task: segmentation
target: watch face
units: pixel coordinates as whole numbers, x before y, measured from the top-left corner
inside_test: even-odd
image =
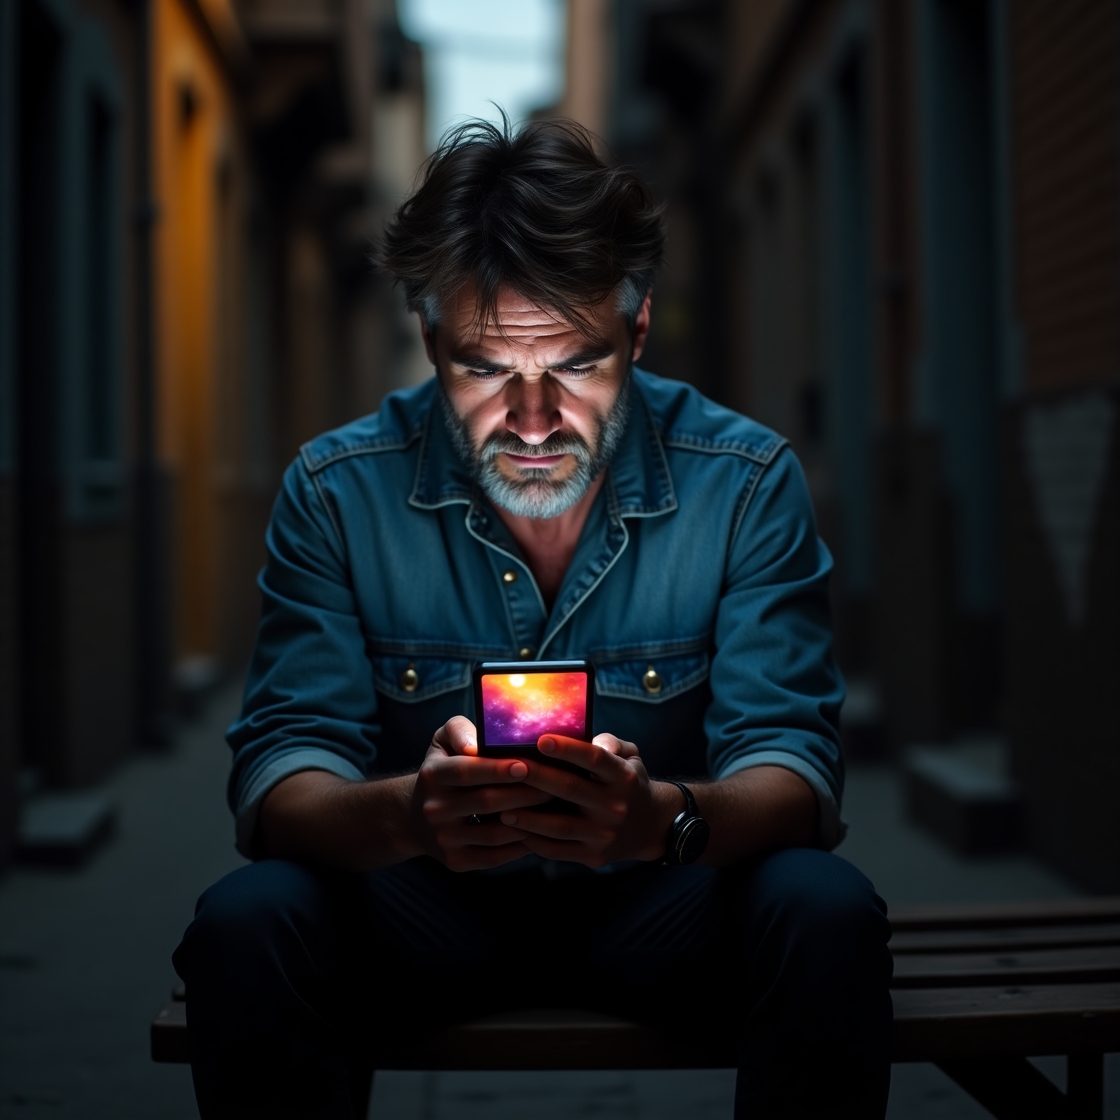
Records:
[[[677,842],[677,850],[679,863],[683,865],[692,863],[699,858],[706,848],[709,838],[710,830],[707,822],[699,817],[693,817],[684,823]]]

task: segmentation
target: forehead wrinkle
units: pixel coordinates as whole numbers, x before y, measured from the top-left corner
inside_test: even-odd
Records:
[[[601,361],[613,355],[617,348],[610,342],[588,345],[580,338],[561,346],[542,346],[531,344],[521,345],[515,342],[503,349],[481,348],[466,348],[451,355],[452,361],[462,366],[485,366],[497,368],[515,368],[520,364],[531,364],[543,370],[573,364],[587,364]]]
[[[475,285],[467,283],[448,301],[442,327],[451,359],[460,365],[481,364],[499,368],[514,368],[525,362],[539,369],[552,368],[594,352],[596,361],[618,350],[621,343],[613,334],[606,305],[593,309],[589,323],[583,328],[560,317],[555,311],[509,289],[500,293],[493,315],[483,316]]]
[[[459,364],[485,364],[508,367],[527,358],[544,369],[574,361],[584,362],[601,360],[613,354],[617,348],[615,341],[605,335],[590,340],[571,327],[544,332],[527,329],[508,331],[503,335],[494,330],[452,347],[452,360]]]

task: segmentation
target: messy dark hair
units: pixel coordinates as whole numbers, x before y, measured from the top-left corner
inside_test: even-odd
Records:
[[[476,119],[451,130],[423,167],[420,186],[388,222],[375,257],[402,288],[409,308],[418,311],[432,327],[438,322],[440,305],[472,280],[477,287],[479,326],[494,322],[498,290],[507,287],[583,330],[588,326],[587,311],[615,293],[618,307],[632,326],[663,257],[664,237],[662,210],[635,171],[605,163],[596,152],[589,132],[572,121],[537,121],[514,130],[503,113],[502,127]]]

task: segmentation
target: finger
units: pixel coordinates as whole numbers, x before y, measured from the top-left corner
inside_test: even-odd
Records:
[[[450,755],[477,755],[477,731],[474,724],[464,716],[455,716],[446,722],[433,736],[433,745],[437,746]]]
[[[464,792],[455,799],[466,810],[464,815],[476,814],[481,815],[532,808],[545,804],[552,799],[552,795],[542,790],[519,783],[513,785],[481,787]]]
[[[439,839],[443,847],[496,847],[521,841],[528,834],[526,830],[512,827],[498,821],[482,821],[478,823],[469,823],[464,821],[440,829]]]
[[[545,763],[529,762],[530,772],[523,784],[549,793],[566,801],[576,804],[598,820],[614,820],[625,813],[626,797],[620,786],[621,782],[630,780],[628,776],[620,776],[619,781],[611,784],[574,773]]]
[[[528,767],[525,761],[520,759],[494,759],[459,755],[455,756],[430,756],[425,761],[425,765],[432,777],[441,784],[452,786],[477,786],[521,782],[528,775]]]
[[[602,733],[592,738],[592,743],[605,749],[618,757],[626,759],[641,757],[636,745],[630,742],[622,740],[608,733]]]
[[[423,808],[424,817],[434,829],[443,824],[458,823],[473,815],[484,816],[509,810],[529,809],[552,800],[552,795],[528,785],[493,786],[480,786],[461,790],[449,785],[446,791],[431,793],[424,797]]]
[[[601,780],[608,781],[611,775],[619,774],[625,767],[625,762],[610,750],[598,744],[585,742],[565,736],[551,734],[541,736],[537,745],[540,752],[547,757],[558,759],[575,764],[589,771]]]
[[[516,828],[527,834],[539,837],[593,844],[605,847],[613,838],[613,833],[588,816],[550,813],[532,810],[502,812],[500,820],[503,825]]]
[[[473,788],[461,791],[449,789],[445,795],[434,794],[427,797],[424,804],[424,816],[433,827],[448,823],[462,821],[472,815],[484,816],[503,811],[524,809],[543,804],[550,800],[552,795],[544,791],[518,784],[513,786],[498,787],[494,786]]]
[[[594,781],[587,777],[546,763],[528,762],[529,772],[523,784],[564,800],[583,805],[590,799],[601,796],[605,788],[601,782]]]

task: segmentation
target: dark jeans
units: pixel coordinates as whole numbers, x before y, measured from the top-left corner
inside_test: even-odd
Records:
[[[354,1117],[363,1075],[378,1046],[411,1032],[519,1006],[573,1006],[641,1019],[695,1036],[697,1021],[727,1032],[740,1048],[735,1117],[882,1117],[889,1088],[891,1023],[889,931],[885,905],[862,874],[837,855],[801,849],[783,851],[736,869],[641,867],[615,874],[548,877],[538,869],[497,875],[455,874],[424,858],[362,876],[323,872],[271,859],[241,868],[205,891],[173,961],[186,985],[193,1074],[201,1117]]]

